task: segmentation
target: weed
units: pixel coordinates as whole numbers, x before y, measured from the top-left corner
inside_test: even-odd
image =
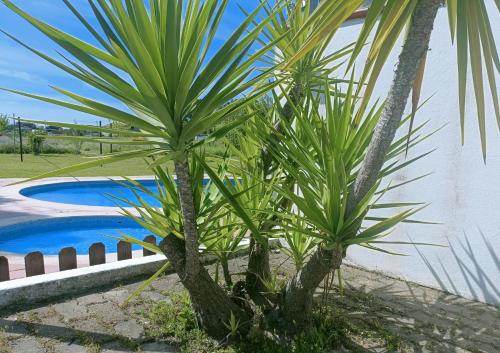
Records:
[[[293,340],[288,340],[270,331],[265,331],[256,324],[252,328],[246,337],[227,346],[223,346],[217,341],[209,337],[197,327],[196,318],[192,309],[187,292],[170,295],[171,302],[162,302],[152,307],[148,313],[150,325],[149,334],[155,338],[168,340],[179,345],[183,353],[252,353],[256,352],[265,353],[330,353],[335,349],[344,347],[351,352],[361,352],[360,348],[351,339],[352,334],[360,334],[378,338],[385,342],[387,351],[397,351],[401,345],[401,339],[377,324],[365,325],[356,324],[349,320],[338,311],[328,307],[315,311],[311,328],[300,334]],[[234,321],[232,324],[228,324],[228,336],[232,333],[237,325]]]
[[[8,340],[3,333],[2,329],[1,331],[0,329],[0,353],[10,353],[10,349],[8,344]]]
[[[152,329],[150,334],[155,337],[162,337],[173,338],[182,340],[187,332],[194,330],[197,328],[195,315],[191,307],[189,297],[186,291],[179,293],[175,293],[170,295],[171,302],[162,302],[152,307],[149,312],[149,317],[152,323]]]

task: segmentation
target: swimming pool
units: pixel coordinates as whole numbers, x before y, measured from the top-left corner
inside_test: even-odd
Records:
[[[28,187],[20,190],[21,195],[39,200],[68,204],[73,204],[89,206],[106,206],[110,207],[121,206],[128,206],[128,204],[119,201],[113,197],[117,197],[135,202],[137,200],[133,193],[127,186],[123,185],[124,181],[105,180],[101,181],[84,181],[53,183]],[[155,180],[136,180],[141,184],[156,194],[158,192]],[[153,197],[143,192],[139,192],[140,197],[153,206],[159,206],[159,202]]]
[[[116,252],[117,240],[107,236],[118,236],[122,233],[135,237],[141,240],[152,233],[125,216],[81,216],[79,217],[67,217],[47,219],[32,221],[8,226],[0,228],[0,251],[5,252],[24,254],[34,251],[40,251],[45,255],[57,255],[62,248],[70,246],[74,247],[79,255],[88,254],[89,245],[101,241],[105,246],[107,252]],[[138,250],[142,247],[133,245],[132,250]]]

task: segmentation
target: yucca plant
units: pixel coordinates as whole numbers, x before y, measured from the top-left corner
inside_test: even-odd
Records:
[[[249,106],[247,111],[254,116],[239,130],[237,146],[231,146],[230,150],[233,160],[230,171],[235,183],[234,193],[238,191],[242,193],[239,201],[256,224],[256,229],[249,234],[250,240],[250,252],[245,282],[245,287],[256,301],[264,287],[262,282],[271,275],[271,269],[269,263],[269,232],[273,225],[273,203],[276,198],[271,187],[274,183],[283,182],[282,176],[277,168],[271,169],[271,161],[266,154],[265,144],[270,138],[271,129],[267,129],[264,124],[259,124],[262,118],[269,123],[273,110],[266,106]]]
[[[468,68],[472,73],[483,157],[486,162],[486,148],[484,74],[486,72],[496,117],[500,124],[500,109],[497,89],[496,76],[500,71],[500,62],[489,18],[500,13],[500,2],[494,1],[499,12],[488,14],[485,0],[470,1],[466,0],[413,0],[409,1],[387,0],[374,0],[369,7],[364,24],[349,62],[348,69],[352,67],[371,34],[373,34],[368,55],[360,82],[365,83],[359,90],[364,87],[359,119],[367,106],[380,73],[396,42],[404,30],[406,35],[382,117],[378,125],[369,150],[356,181],[352,187],[351,198],[348,209],[352,209],[366,194],[372,188],[401,121],[408,98],[412,90],[412,122],[418,105],[429,43],[435,19],[440,7],[446,6],[448,14],[451,39],[456,45],[457,51],[460,117],[463,144],[464,140],[466,84]],[[309,41],[297,54],[290,64],[303,57],[321,39],[317,37],[311,37]],[[329,1],[322,1],[317,11],[318,16],[325,15],[330,12]],[[329,31],[326,23],[316,29],[320,32]]]
[[[106,132],[117,134],[123,138],[111,140],[114,145],[138,145],[151,147],[114,154],[52,173],[45,173],[42,177],[70,172],[75,169],[100,165],[134,157],[153,158],[152,168],[173,161],[177,178],[179,201],[182,217],[182,239],[175,237],[163,244],[165,253],[183,257],[177,262],[171,260],[187,288],[193,287],[190,291],[193,304],[198,310],[200,322],[213,335],[222,335],[220,322],[227,321],[231,313],[245,317],[244,312],[232,303],[229,298],[210,277],[199,262],[199,236],[192,181],[188,159],[193,150],[205,142],[194,139],[201,133],[210,132],[209,141],[221,137],[244,119],[222,126],[218,124],[229,114],[243,107],[267,92],[274,83],[268,83],[270,68],[256,72],[255,64],[274,46],[272,42],[260,47],[256,40],[275,12],[252,26],[263,5],[253,10],[215,53],[210,54],[216,34],[229,0],[184,1],[180,0],[151,1],[148,8],[143,1],[88,1],[100,27],[97,31],[68,0],[63,0],[67,7],[96,40],[97,46],[81,40],[36,19],[10,1],[4,0],[4,4],[59,45],[67,53],[59,61],[11,37],[33,52],[76,78],[116,99],[124,108],[117,108],[57,87],[53,89],[77,103],[10,90],[12,92],[135,127],[138,131],[93,128],[70,124],[50,123],[51,125]],[[108,139],[80,137],[74,139],[110,144]],[[213,303],[204,306],[203,301]]]
[[[406,148],[406,135],[394,142],[386,159],[386,165],[379,175],[376,185],[350,215],[346,215],[349,191],[366,151],[375,126],[380,118],[383,105],[373,106],[359,124],[355,124],[356,112],[355,83],[351,81],[346,92],[325,83],[321,96],[309,90],[301,106],[291,105],[294,112],[294,124],[287,123],[285,117],[279,132],[272,132],[278,137],[269,147],[274,159],[281,168],[272,179],[262,179],[263,169],[259,159],[261,143],[268,141],[266,137],[275,127],[272,121],[262,117],[250,120],[240,132],[241,138],[237,148],[231,147],[236,158],[225,161],[229,167],[215,171],[196,154],[192,166],[201,165],[211,181],[202,187],[202,173],[193,171],[191,175],[198,175],[195,191],[200,239],[204,252],[216,255],[222,265],[226,284],[230,288],[233,282],[227,266],[229,256],[239,249],[246,232],[251,232],[257,241],[273,239],[285,244],[282,249],[296,263],[296,273],[281,292],[267,288],[274,278],[272,274],[259,278],[262,288],[258,295],[252,295],[252,300],[286,320],[292,330],[305,325],[310,317],[314,290],[328,273],[339,269],[348,248],[354,244],[377,251],[388,252],[379,245],[392,242],[383,240],[398,223],[405,221],[422,207],[420,203],[384,203],[379,200],[383,194],[404,184],[380,187],[381,182],[407,165],[427,155],[427,152],[410,160],[403,159]],[[176,208],[163,206],[164,212],[142,202],[130,203],[141,216],[135,216],[125,208],[123,211],[154,232],[166,228],[171,216],[164,210]],[[413,130],[410,137],[410,148],[428,137],[418,135],[422,128],[421,124]],[[174,180],[169,178],[161,181],[169,186],[170,195],[178,195]],[[380,210],[387,212],[400,208],[404,209],[389,217],[376,214]],[[253,128],[254,124],[264,127],[258,132]],[[325,111],[321,113],[320,102],[325,102]],[[270,228],[263,230],[263,224],[272,224]],[[157,200],[170,198],[158,194]],[[288,180],[293,180],[292,189]],[[237,283],[234,289],[241,290]],[[402,122],[408,123],[410,116]],[[142,192],[149,192],[143,186]],[[252,131],[253,137],[246,136]]]
[[[357,115],[356,124],[360,122],[366,111],[372,91],[383,65],[402,31],[406,28],[406,35],[394,76],[381,116],[374,129],[374,133],[356,174],[354,182],[350,183],[345,213],[348,218],[369,195],[376,186],[388,157],[395,154],[391,150],[397,129],[401,126],[404,110],[410,93],[413,88],[412,101],[413,107],[409,127],[411,137],[412,124],[419,98],[425,64],[425,59],[435,18],[441,5],[447,4],[450,22],[451,38],[457,40],[457,49],[462,138],[464,134],[465,91],[468,65],[470,59],[476,97],[478,118],[484,159],[486,156],[485,117],[484,111],[483,62],[486,69],[494,107],[498,119],[499,111],[495,75],[499,70],[498,55],[484,0],[471,1],[463,0],[415,0],[402,2],[395,0],[376,0],[371,3],[361,32],[349,62],[348,69],[352,66],[371,32],[376,28],[363,74],[356,93],[364,92]],[[286,65],[292,65],[306,55],[322,39],[320,34],[330,31],[329,26],[326,22],[317,29],[319,35],[311,37]],[[324,266],[322,261],[312,262],[316,255],[320,259],[321,252],[316,252],[309,263],[309,275],[302,275],[297,285],[299,289],[303,282],[308,283]],[[318,17],[329,16],[334,2],[322,1],[316,12]],[[331,250],[323,252],[326,259],[336,255]],[[406,148],[412,143],[407,139]]]
[[[349,45],[334,52],[326,55],[327,48],[337,29],[360,4],[360,0],[347,2],[331,1],[332,17],[324,16],[318,16],[314,9],[314,2],[310,0],[302,1],[285,1],[277,1],[285,5],[266,25],[259,41],[263,44],[270,42],[276,43],[272,51],[266,55],[264,61],[273,66],[278,67],[275,73],[282,81],[278,89],[274,90],[274,108],[263,112],[255,111],[259,115],[264,114],[268,121],[272,121],[279,133],[282,119],[292,122],[294,114],[291,105],[301,103],[307,90],[318,90],[325,80],[330,84],[343,81],[332,74],[350,54],[353,45]],[[252,295],[258,297],[260,291],[265,290],[261,280],[271,275],[269,264],[269,249],[268,238],[264,236],[257,239],[250,233],[250,245],[249,268],[246,278],[246,286]],[[271,129],[265,136],[261,134],[260,158],[262,166],[262,180],[271,180],[280,174],[279,166],[274,163],[273,158],[269,151],[268,144],[277,137]],[[314,46],[298,59],[294,60],[308,43],[318,35],[317,29],[327,22],[331,31],[325,33],[316,41]],[[265,234],[273,225],[271,216],[267,222],[261,223],[259,230]],[[268,3],[263,8],[264,16],[269,16],[273,10],[272,4]],[[294,64],[287,65],[292,59]],[[254,128],[260,130],[260,125]],[[292,180],[286,180],[290,184]]]
[[[2,0],[5,5],[47,36],[64,50],[63,59],[56,59],[14,39],[36,54],[78,79],[117,100],[119,108],[58,88],[54,88],[73,102],[11,90],[16,93],[74,110],[105,118],[135,128],[102,128],[53,122],[49,125],[114,134],[114,139],[72,136],[68,139],[146,147],[112,154],[78,165],[43,174],[39,178],[64,174],[83,168],[139,157],[147,159],[158,183],[156,193],[131,180],[127,182],[135,190],[148,193],[159,201],[160,207],[148,205],[136,192],[136,199],[128,202],[136,211],[123,208],[123,212],[163,239],[157,247],[124,235],[125,239],[166,255],[189,293],[200,326],[216,338],[228,335],[227,323],[238,323],[238,331],[248,331],[254,311],[245,302],[249,298],[264,308],[265,315],[286,319],[292,332],[309,322],[313,292],[326,274],[339,267],[348,246],[357,244],[375,249],[379,238],[395,225],[415,212],[410,204],[395,205],[410,208],[390,218],[372,217],[372,225],[362,228],[368,212],[373,208],[380,180],[412,161],[400,162],[393,160],[404,152],[404,139],[392,143],[383,159],[384,168],[376,171],[375,182],[358,202],[350,204],[351,190],[360,174],[360,165],[370,152],[369,144],[375,125],[380,122],[383,106],[376,106],[366,113],[355,108],[358,98],[355,80],[340,80],[327,78],[350,51],[351,46],[329,56],[323,55],[331,36],[322,26],[334,32],[362,2],[333,0],[321,5],[329,12],[313,12],[307,2],[278,1],[273,7],[266,1],[261,2],[215,52],[214,39],[229,0],[158,0],[149,2],[126,0],[89,0],[90,6],[100,27],[96,30],[68,0],[63,2],[95,39],[95,45],[78,39],[32,17],[9,0]],[[296,241],[296,234],[304,234],[312,239],[306,248],[314,254],[305,260],[280,294],[276,296],[276,282],[265,265],[269,266],[269,238]],[[250,238],[250,253],[246,280],[235,284],[232,293],[218,284],[201,264],[200,252],[213,253],[227,266],[228,254],[237,250],[243,236]],[[241,124],[239,147],[227,149],[234,160],[220,160],[214,169],[203,152],[204,145],[221,138]],[[251,104],[266,94],[272,97],[273,107],[262,114]],[[261,302],[258,297],[266,297],[266,285],[273,288],[271,297]],[[410,134],[410,145],[418,142],[416,128]],[[345,93],[335,85],[342,82],[349,84]],[[168,169],[168,162],[174,162],[175,178]],[[326,113],[321,113],[320,100],[326,101]],[[209,135],[204,141],[195,139],[201,133]],[[231,274],[226,270],[228,288],[232,283]],[[203,181],[205,172],[211,180],[207,185]],[[235,112],[239,118],[226,122]],[[379,208],[395,207],[381,204]]]
[[[278,233],[276,237],[284,240],[284,244],[281,245],[280,250],[294,262],[296,270],[298,271],[302,269],[307,260],[310,256],[317,245],[318,241],[314,238],[302,231],[308,228],[303,218],[297,215],[293,215],[289,221],[290,226],[282,229],[277,230]]]
[[[80,169],[137,157],[151,159],[151,167],[160,180],[165,177],[159,174],[166,162],[172,161],[175,168],[178,199],[176,218],[180,218],[176,224],[179,228],[165,225],[164,235],[169,235],[174,227],[178,236],[166,236],[160,250],[167,255],[189,291],[201,325],[213,336],[222,336],[224,328],[221,322],[227,322],[231,313],[243,322],[247,321],[247,314],[235,305],[200,264],[198,249],[200,242],[189,157],[201,144],[220,138],[249,117],[243,116],[230,124],[220,124],[226,117],[267,93],[281,80],[286,79],[286,73],[269,83],[269,77],[277,71],[275,66],[256,70],[256,64],[261,62],[287,33],[286,29],[271,40],[260,41],[259,37],[271,22],[281,13],[286,1],[270,7],[264,2],[246,16],[241,24],[213,54],[214,39],[229,1],[166,0],[150,2],[149,6],[140,1],[102,0],[88,1],[99,26],[96,30],[69,0],[62,1],[94,39],[92,43],[81,40],[35,18],[9,0],[2,0],[3,4],[52,40],[64,51],[60,59],[48,55],[9,35],[13,39],[40,57],[83,82],[115,99],[120,105],[109,105],[54,86],[56,91],[70,100],[63,100],[7,89],[11,92],[134,127],[134,130],[96,127],[54,122],[49,125],[114,134],[114,139],[73,136],[67,138],[73,140],[136,146],[140,148],[108,155],[91,161],[38,176],[40,178],[64,174]],[[208,140],[196,141],[195,136],[209,132]],[[345,13],[335,24],[338,28],[349,13]],[[259,230],[253,226],[252,234],[259,234]]]
[[[314,252],[288,284],[283,296],[281,307],[284,316],[288,321],[303,322],[311,311],[313,295],[311,288],[316,288],[329,272],[339,269],[348,247],[352,245],[360,245],[378,251],[378,245],[393,227],[418,211],[417,204],[405,203],[385,205],[377,204],[378,192],[382,181],[403,167],[421,158],[425,153],[409,161],[401,160],[406,136],[393,144],[384,167],[377,177],[377,182],[361,202],[348,214],[349,191],[359,171],[359,166],[366,154],[373,131],[381,116],[383,105],[373,106],[360,122],[356,124],[357,108],[354,82],[350,82],[344,95],[340,90],[325,84],[322,96],[309,92],[304,105],[294,106],[295,116],[294,124],[283,124],[282,136],[271,146],[271,151],[284,170],[294,181],[294,189],[278,184],[273,188],[293,205],[293,209],[279,209],[277,231],[284,233],[286,242],[291,240],[290,249],[295,251],[298,233],[314,240],[302,251]],[[408,208],[389,218],[368,218],[367,214],[374,208],[401,208]],[[427,136],[418,137],[412,132],[411,147]],[[322,100],[325,105],[323,114],[320,108]],[[374,222],[368,225],[364,223],[367,219]],[[291,232],[295,237],[285,235]]]

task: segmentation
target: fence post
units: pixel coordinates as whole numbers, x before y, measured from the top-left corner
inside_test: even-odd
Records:
[[[101,141],[99,145],[100,149],[100,155],[104,154],[103,153],[103,145]],[[101,139],[103,135],[102,134],[102,130],[100,130],[99,132],[99,136]],[[102,125],[102,123],[100,120],[99,122],[99,126],[101,129]]]
[[[111,142],[110,147],[110,153],[113,153],[113,145]],[[111,141],[113,136],[112,134],[111,131],[109,135]],[[109,125],[110,129],[112,129],[112,122],[110,122]]]
[[[130,243],[128,242],[123,241],[119,241],[117,244],[117,257],[118,261],[124,260],[133,258],[132,257],[132,247]]]
[[[151,235],[149,235],[144,238],[144,242],[150,243],[156,245],[156,240],[155,236]],[[155,254],[155,253],[151,251],[146,249],[147,248],[143,248],[143,256],[150,256]]]
[[[25,261],[25,265],[26,277],[29,277],[44,274],[45,272],[43,255],[41,252],[37,251],[36,252],[32,252],[26,255],[24,259]]]
[[[59,263],[59,267],[60,271],[75,269],[77,268],[77,259],[76,252],[75,248],[71,247],[68,247],[61,249],[58,255]]]
[[[10,280],[10,274],[8,260],[5,256],[0,256],[0,282]]]
[[[103,264],[106,262],[105,257],[105,248],[104,244],[100,242],[101,243],[95,243],[90,246],[89,251],[89,258],[90,266],[99,265],[99,264]]]
[[[22,132],[20,119],[18,116],[18,129],[19,133],[20,151],[20,157],[22,163],[23,161],[23,147],[22,136]]]

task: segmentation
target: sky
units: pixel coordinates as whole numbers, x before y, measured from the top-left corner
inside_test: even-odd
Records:
[[[97,92],[89,86],[78,81],[13,41],[4,34],[0,32],[0,87],[13,89],[53,97],[62,98],[49,87],[53,85],[74,91],[81,95],[100,100],[106,103],[114,102],[111,98]],[[74,122],[89,124],[96,124],[100,118],[94,117],[9,93],[0,91],[0,114],[5,114],[19,116],[23,118],[40,120]],[[91,36],[64,4],[62,0],[13,0],[17,5],[35,17],[84,40],[91,40]],[[56,55],[56,45],[18,16],[0,3],[0,29],[18,38],[39,50],[50,55]],[[259,0],[231,0],[222,22],[214,44],[219,45],[242,21],[244,17],[239,9],[237,4],[244,4],[245,8],[252,9],[258,4]],[[85,15],[88,20],[93,20],[93,15],[88,4],[87,0],[72,0],[71,3]]]

